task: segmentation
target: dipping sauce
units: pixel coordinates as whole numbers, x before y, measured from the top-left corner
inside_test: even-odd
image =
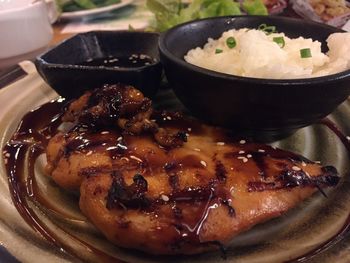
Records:
[[[120,68],[132,68],[141,67],[153,64],[157,62],[157,60],[148,55],[142,54],[129,54],[131,55],[111,56],[99,58],[92,58],[82,62],[76,64],[78,65],[99,67]]]

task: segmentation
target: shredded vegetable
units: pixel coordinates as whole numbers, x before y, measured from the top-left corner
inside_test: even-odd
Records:
[[[274,36],[273,41],[276,43],[282,48],[285,46],[285,41],[283,37],[275,37]]]

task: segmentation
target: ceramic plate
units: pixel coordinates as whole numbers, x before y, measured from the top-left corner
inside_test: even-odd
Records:
[[[44,224],[46,229],[56,235],[57,240],[69,250],[61,249],[32,229],[23,219],[17,211],[12,202],[8,186],[8,178],[2,158],[0,164],[0,243],[21,262],[77,262],[81,261],[96,262],[106,261],[113,262],[192,262],[196,263],[211,262],[257,263],[288,262],[292,261],[303,262],[350,262],[350,237],[347,226],[349,220],[350,202],[350,186],[349,177],[350,165],[348,153],[342,141],[336,133],[323,124],[316,124],[300,130],[289,138],[272,144],[275,146],[302,154],[312,160],[320,161],[325,165],[334,165],[342,175],[342,179],[337,188],[326,191],[328,198],[317,193],[283,216],[259,225],[234,239],[227,253],[227,260],[223,261],[219,252],[190,256],[157,257],[117,247],[111,244],[87,221],[78,208],[78,197],[61,190],[44,175],[45,158],[41,158],[36,162],[34,176],[40,191],[48,203],[35,201],[29,196],[26,201],[37,218]],[[23,115],[37,106],[56,98],[57,94],[51,89],[33,71],[33,73],[0,91],[0,132],[1,138],[0,145],[1,149],[15,130]],[[350,101],[346,101],[334,112],[329,116],[330,120],[338,126],[342,133],[350,135]],[[181,106],[170,90],[163,89],[155,100],[158,107],[165,108],[177,108]],[[2,253],[4,249],[0,249],[0,262]]]
[[[81,18],[87,16],[95,16],[121,8],[132,3],[135,0],[121,0],[119,3],[102,7],[87,10],[83,10],[71,12],[63,12],[60,17],[60,18],[65,19],[70,19]]]

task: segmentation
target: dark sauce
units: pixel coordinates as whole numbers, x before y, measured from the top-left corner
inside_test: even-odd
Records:
[[[51,243],[70,254],[78,256],[73,246],[64,242],[61,238],[51,231],[38,217],[30,206],[30,202],[37,202],[44,206],[48,205],[40,195],[35,179],[34,170],[34,164],[38,156],[44,153],[49,139],[57,133],[57,129],[61,122],[60,118],[66,103],[62,100],[57,100],[46,104],[34,111],[27,114],[21,122],[16,132],[4,148],[4,154],[11,195],[17,209],[26,222]],[[224,187],[227,172],[221,164],[217,162],[216,177],[205,187],[191,188],[179,190],[177,174],[179,167],[179,163],[170,163],[160,164],[168,175],[170,184],[173,190],[167,198],[166,203],[172,204],[172,213],[175,219],[174,231],[179,234],[174,240],[172,245],[175,249],[182,246],[182,243],[192,243],[200,245],[218,247],[222,251],[226,250],[218,241],[201,242],[200,233],[203,225],[210,211],[220,205],[227,206],[229,216],[235,216],[235,211],[230,202],[229,196]],[[142,209],[152,208],[163,205],[165,201],[161,199],[147,200],[144,195],[147,187],[147,180],[143,177],[135,174],[134,183],[127,187],[124,182],[116,179],[113,186],[119,189],[128,189],[122,193],[117,191],[110,193],[111,199],[108,205],[111,209],[122,201],[123,205],[138,209],[142,199]],[[126,142],[119,140],[115,130],[101,130],[102,137],[98,138],[100,144],[107,149],[112,149],[111,154],[114,158],[122,156],[130,151]],[[96,146],[94,136],[87,133],[72,140],[65,154],[69,154],[76,150],[88,152],[92,146]],[[294,260],[302,262],[325,250],[337,242],[350,228],[350,217],[342,230],[323,245],[307,254]],[[70,236],[85,247],[87,251],[93,252],[100,261],[107,262],[122,262],[118,259],[106,254],[93,246],[66,232]],[[274,151],[269,147],[265,145],[264,154],[273,156],[277,158],[290,158],[297,160],[307,161],[298,156],[281,151]],[[340,139],[350,153],[350,146],[348,140],[328,119],[322,123],[330,128]],[[188,205],[196,207],[196,213],[189,218],[184,218],[182,211]],[[182,164],[190,165],[194,163],[198,164],[200,160],[182,160]],[[261,170],[265,169],[263,162],[257,156],[256,160]],[[290,178],[294,184],[298,185],[299,181],[295,181],[296,177]],[[303,183],[307,181],[304,176],[300,176]],[[140,170],[148,167],[139,166]],[[25,171],[28,171],[28,177],[25,176]],[[189,126],[182,123],[183,127]],[[113,176],[118,179],[118,174]],[[135,166],[139,163],[135,161]],[[28,160],[28,166],[25,165]],[[29,152],[28,157],[25,155]]]
[[[38,156],[44,153],[48,142],[51,137],[57,133],[57,129],[61,122],[60,118],[65,107],[65,102],[61,98],[55,101],[52,101],[25,115],[15,133],[11,139],[3,149],[3,151],[8,178],[10,191],[14,205],[26,223],[44,237],[48,242],[71,255],[78,256],[74,247],[67,243],[59,236],[49,229],[43,221],[38,217],[36,213],[31,207],[30,203],[37,203],[59,214],[61,211],[55,211],[55,207],[50,207],[49,203],[45,201],[45,197],[41,196],[34,174],[34,165]],[[59,229],[84,246],[87,252],[92,252],[96,255],[95,258],[106,262],[124,262],[121,260],[110,256],[73,235],[61,228]],[[27,170],[28,174],[26,178],[25,174]],[[62,217],[68,217],[63,214]]]
[[[144,54],[129,54],[131,55],[113,56],[106,57],[100,58],[88,59],[88,60],[77,63],[77,65],[88,66],[99,67],[120,68],[132,68],[141,67],[149,65],[151,65],[157,62],[156,59]]]

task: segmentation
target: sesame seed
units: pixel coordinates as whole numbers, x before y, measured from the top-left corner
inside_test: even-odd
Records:
[[[252,158],[252,155],[251,154],[247,154],[247,158]]]
[[[9,158],[10,157],[10,153],[6,152],[8,153],[5,153],[5,157]]]
[[[162,194],[161,197],[163,201],[168,202],[169,201],[169,197],[166,195]]]
[[[346,136],[346,139],[350,141],[350,136]]]
[[[303,162],[300,164],[305,167],[307,165],[305,164],[307,163]]]
[[[191,129],[190,127],[186,129],[190,132],[192,131],[192,128]]]
[[[202,166],[203,165],[205,168],[207,165],[207,163],[205,161],[201,160],[200,162]]]
[[[8,161],[8,159],[4,159],[4,164],[7,165]]]
[[[48,139],[51,139],[51,136],[49,135],[44,138]]]
[[[240,140],[239,143],[241,144],[245,144],[247,142],[244,140]]]
[[[233,166],[232,168],[231,166],[230,170],[234,170]]]
[[[242,150],[237,153],[241,154],[244,154],[246,152]]]
[[[121,160],[126,160],[124,161],[129,162],[129,159],[126,157],[122,157]]]
[[[315,163],[320,164],[321,164],[321,161],[315,161]]]
[[[117,138],[117,141],[122,141],[123,138],[121,136]]]
[[[308,176],[309,176],[311,175],[307,172],[304,173]]]
[[[109,134],[109,131],[102,131],[101,134]]]
[[[218,142],[216,143],[218,146],[222,146],[226,144],[223,142]]]
[[[258,149],[258,152],[264,153],[265,151],[266,150],[260,149]]]
[[[190,136],[188,133],[184,134],[188,137]]]
[[[90,150],[91,151],[87,152],[86,156],[88,156],[92,154],[93,152]]]
[[[297,166],[293,166],[292,169],[292,170],[296,171],[300,171],[302,169]]]
[[[173,119],[169,116],[167,116],[166,119],[171,120]]]
[[[139,162],[143,162],[140,158],[136,157],[137,156],[130,155],[130,158]]]
[[[192,150],[200,152],[202,150],[198,148],[195,148]]]
[[[248,160],[246,157],[240,156],[236,158],[239,159],[243,161],[245,164]]]

